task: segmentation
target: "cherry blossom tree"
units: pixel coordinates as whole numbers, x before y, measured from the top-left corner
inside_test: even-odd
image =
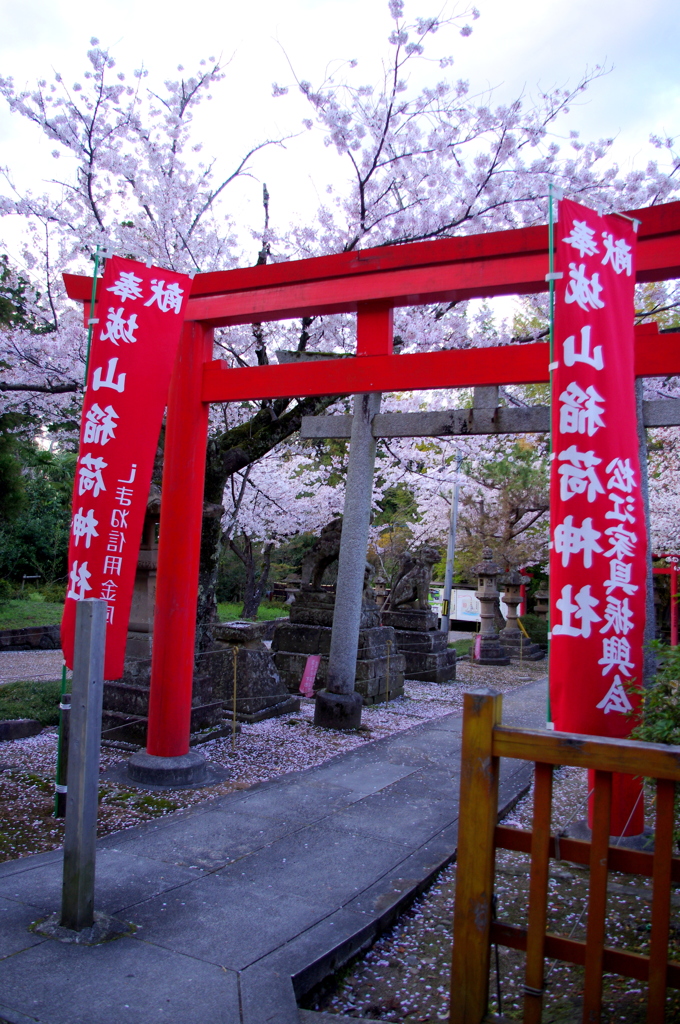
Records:
[[[273,102],[286,103],[285,93],[297,88],[311,109],[304,126],[335,153],[346,174],[345,187],[332,188],[312,224],[274,227],[264,190],[264,225],[257,239],[257,254],[242,252],[243,224],[237,222],[229,201],[232,184],[251,172],[263,147],[284,145],[285,138],[245,140],[231,166],[223,170],[202,155],[192,127],[196,109],[224,79],[225,69],[211,58],[194,73],[151,89],[146,71],[119,74],[108,51],[93,39],[83,79],[69,86],[60,74],[28,91],[17,91],[11,79],[0,78],[0,92],[12,111],[32,122],[54,145],[55,168],[66,161],[67,171],[39,195],[25,191],[6,169],[0,215],[21,218],[26,234],[20,269],[8,268],[16,287],[25,279],[27,322],[2,326],[0,337],[4,400],[8,410],[29,408],[58,433],[76,422],[86,342],[80,314],[65,301],[60,273],[84,269],[96,244],[180,270],[210,270],[545,222],[550,181],[585,201],[617,209],[661,202],[673,197],[679,161],[671,140],[657,140],[662,159],[640,172],[621,174],[609,157],[611,139],[585,144],[572,132],[565,146],[558,136],[571,104],[600,72],[586,73],[572,88],[540,93],[538,100],[500,104],[450,76],[451,56],[440,56],[436,76],[422,89],[410,85],[410,69],[430,53],[436,40],[468,35],[475,10],[406,21],[402,0],[389,0],[391,27],[381,80],[366,84],[358,67],[345,65],[317,86],[294,74],[289,85],[275,86]],[[250,516],[246,535],[265,539],[285,521],[311,522],[323,502],[295,504],[301,483],[283,473],[278,455],[268,462],[271,453],[292,442],[303,415],[320,412],[334,403],[332,398],[233,404],[213,411],[207,459],[198,620],[208,623],[215,614],[214,592],[220,548]],[[216,333],[216,351],[233,365],[266,364],[277,350],[344,353],[354,348],[351,316],[306,318],[301,322],[226,328]],[[512,330],[500,331],[465,302],[397,311],[394,327],[403,351],[513,342]],[[335,504],[324,494],[326,522]],[[238,489],[247,475],[238,511],[234,503]]]

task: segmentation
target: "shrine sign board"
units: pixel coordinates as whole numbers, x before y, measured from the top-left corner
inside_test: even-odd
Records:
[[[76,603],[88,597],[107,600],[105,679],[117,679],[122,675],[131,602],[141,537],[158,440],[191,283],[187,276],[114,256],[108,260],[99,292],[81,424],[80,444],[74,484],[68,563],[68,586],[61,629],[62,647],[67,666],[72,669]]]
[[[555,345],[552,369],[551,538],[550,569],[551,615],[550,680],[552,717],[556,730],[626,738],[636,721],[642,683],[647,551],[644,507],[640,485],[635,389],[634,295],[636,239],[633,221],[616,215],[604,217],[568,199],[560,202],[556,228]],[[643,820],[640,780],[618,775],[613,784],[628,793],[613,800],[612,835],[641,832]]]

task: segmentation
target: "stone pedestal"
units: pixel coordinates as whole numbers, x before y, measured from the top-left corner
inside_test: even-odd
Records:
[[[515,632],[508,632],[506,628],[498,635],[503,649],[510,659],[536,662],[544,659],[545,655],[541,647],[525,637],[518,628]]]
[[[447,647],[447,635],[437,629],[437,616],[433,611],[402,607],[396,610],[383,612],[382,617],[383,625],[394,627],[397,646],[405,661],[405,679],[439,683],[446,683],[454,681],[456,677],[456,653]]]
[[[500,631],[499,638],[503,647],[510,658],[519,660],[538,661],[543,660],[544,654],[539,645],[533,643],[523,634],[519,626],[517,611],[519,605],[522,600],[521,587],[529,583],[530,578],[521,574],[518,570],[513,570],[500,577],[500,581],[504,587],[503,598],[507,608],[507,623],[504,629]]]
[[[104,683],[104,707],[102,715],[102,739],[145,747],[146,743],[151,665],[151,658],[127,658],[123,676],[120,680]],[[194,676],[191,717],[191,745],[229,733],[229,725],[226,720],[222,701],[213,695],[213,683],[207,665],[197,659]]]
[[[290,693],[299,693],[300,681],[309,655],[321,655],[314,688],[320,690],[326,686],[334,606],[334,595],[325,591],[302,589],[291,608],[290,621],[276,625],[272,642],[272,650],[275,664],[284,685]],[[404,660],[398,649],[395,632],[392,628],[380,626],[377,606],[369,599],[362,603],[355,677],[355,691],[360,695],[362,703],[368,705],[394,698],[403,694]],[[328,693],[329,700],[344,696]]]
[[[299,699],[292,698],[277,672],[271,653],[261,639],[271,627],[270,623],[237,622],[216,624],[212,629],[214,641],[210,649],[197,655],[195,663],[191,719],[191,745],[230,733],[232,719],[234,672],[234,653],[236,651],[237,721],[250,723],[299,710]],[[151,657],[128,658],[121,681],[105,683],[104,691],[103,738],[145,746],[146,739],[151,663]],[[141,646],[144,641],[139,635],[134,640]]]
[[[268,632],[271,624],[266,622],[237,621],[215,625],[213,635],[219,650],[210,653],[211,672],[215,681],[213,693],[221,696],[224,709],[231,719],[233,711],[234,659],[236,662],[236,719],[240,722],[252,723],[300,710],[300,699],[290,695],[279,674],[270,651],[262,640]]]

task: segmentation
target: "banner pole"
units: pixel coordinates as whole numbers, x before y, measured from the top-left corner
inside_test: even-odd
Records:
[[[551,368],[554,362],[554,301],[555,289],[554,266],[554,230],[553,183],[549,182],[549,215],[548,219],[549,237],[548,244],[549,266],[549,359]],[[547,691],[546,721],[549,728],[553,727],[552,719],[550,689],[550,632],[551,582],[549,574],[548,581],[547,644],[548,685]],[[551,427],[549,435],[549,466],[552,472],[553,439],[552,424],[553,380],[551,371],[549,390],[549,411]]]
[[[58,733],[57,758],[55,777],[55,793],[54,816],[58,818],[65,816],[66,808],[66,769],[68,761],[68,741],[66,712],[70,712],[70,707],[63,707],[67,681],[66,677],[67,666],[65,661],[62,667],[62,672],[60,692],[60,711]],[[87,386],[91,347],[93,332],[96,320],[94,316],[101,249],[97,243],[93,256],[94,268],[90,304],[90,316],[88,320],[88,332],[84,380],[84,390]]]
[[[86,358],[85,373],[85,386],[87,387],[91,347],[94,327],[96,323],[95,315],[97,285],[101,251],[100,245],[98,243],[93,256],[94,262],[94,269],[90,305],[90,316],[88,320],[88,334]]]
[[[66,770],[68,754],[68,746],[67,721],[65,712],[71,710],[66,705],[71,703],[65,701],[67,681],[67,667],[65,661],[62,666],[62,671],[60,691],[60,708],[58,732],[57,757],[55,780],[54,817],[59,818],[65,816],[66,804],[66,794],[65,790],[66,782]]]

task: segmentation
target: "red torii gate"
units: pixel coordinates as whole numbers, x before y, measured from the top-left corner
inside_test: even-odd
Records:
[[[680,555],[672,553],[658,555],[652,554],[652,560],[665,559],[671,564],[667,567],[653,567],[653,575],[668,575],[670,584],[670,646],[678,646],[678,577],[680,573]]]
[[[549,344],[541,343],[396,355],[392,349],[392,310],[396,307],[547,291],[548,226],[542,226],[365,250],[311,259],[195,276],[168,401],[162,493],[147,751],[158,757],[182,757],[189,752],[196,609],[209,403],[236,400],[548,382]],[[357,312],[356,358],[231,369],[224,360],[213,360],[213,330],[218,327],[344,312]],[[640,221],[636,280],[641,283],[680,277],[680,201],[627,213]],[[680,374],[680,333],[659,335],[656,323],[636,330],[636,376]],[[86,304],[90,300],[92,279],[64,274],[68,296]]]

